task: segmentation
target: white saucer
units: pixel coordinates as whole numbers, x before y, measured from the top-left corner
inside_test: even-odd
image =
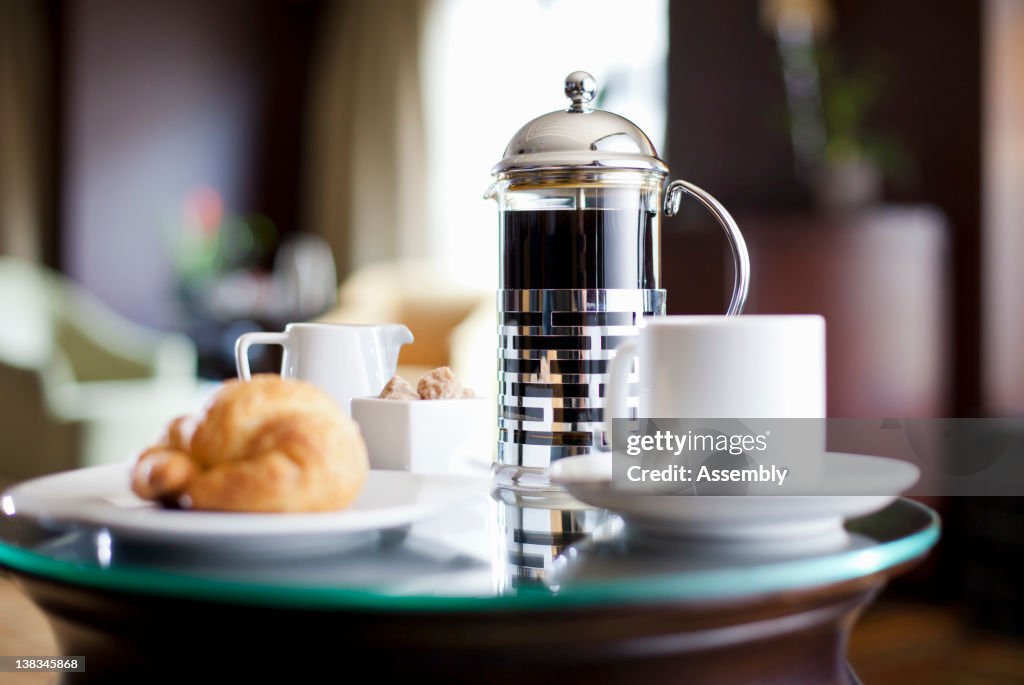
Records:
[[[917,467],[907,462],[879,457],[826,452],[823,464],[829,482],[842,483],[850,492],[873,493],[869,495],[741,496],[678,496],[634,493],[614,488],[611,481],[612,457],[608,452],[558,460],[552,467],[552,480],[564,486],[573,496],[589,505],[606,509],[620,515],[631,528],[678,537],[743,541],[818,536],[843,537],[843,520],[872,513],[885,507],[916,482],[919,476]]]
[[[271,514],[188,511],[166,509],[136,497],[129,487],[130,465],[121,463],[81,469],[34,479],[13,487],[0,497],[0,511],[9,516],[25,516],[49,525],[82,524],[109,529],[116,539],[152,544],[215,548],[221,551],[249,553],[312,552],[348,545],[353,534],[404,528],[458,502],[486,494],[488,479],[464,476],[411,474],[407,472],[371,470],[364,488],[351,508],[339,512]]]

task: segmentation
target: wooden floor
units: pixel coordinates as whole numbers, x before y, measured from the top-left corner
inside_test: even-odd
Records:
[[[1024,642],[1000,635],[983,633],[969,628],[949,609],[883,599],[868,610],[855,627],[849,649],[850,661],[864,685],[1024,685]]]
[[[0,655],[11,656],[41,656],[58,655],[54,638],[45,619],[39,610],[0,573]],[[0,673],[0,685],[42,685],[53,682],[55,674],[39,673]]]
[[[850,647],[850,660],[864,685],[1024,685],[1024,643],[1001,636],[980,633],[965,627],[949,609],[889,600],[882,600],[869,609],[855,628]],[[7,580],[0,576],[0,655],[58,655],[52,635],[41,613]],[[0,685],[43,685],[52,681],[51,674],[0,674]]]

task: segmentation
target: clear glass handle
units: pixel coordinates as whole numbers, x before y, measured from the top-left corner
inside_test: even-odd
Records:
[[[675,180],[666,187],[664,210],[665,215],[670,217],[676,214],[680,206],[682,194],[685,193],[697,199],[715,218],[724,230],[732,251],[734,262],[734,282],[731,300],[726,314],[732,316],[741,314],[748,296],[750,273],[749,257],[746,245],[738,226],[733,218],[721,203],[711,195],[697,186],[683,180]]]

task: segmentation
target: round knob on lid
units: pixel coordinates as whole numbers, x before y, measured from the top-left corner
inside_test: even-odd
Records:
[[[597,86],[596,81],[592,75],[584,71],[576,71],[571,73],[565,78],[564,91],[567,97],[571,99],[572,103],[568,111],[573,112],[589,112],[593,110],[591,103],[596,95]]]

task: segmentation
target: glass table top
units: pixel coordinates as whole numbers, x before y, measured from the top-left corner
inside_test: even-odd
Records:
[[[0,568],[77,586],[250,605],[301,608],[415,611],[467,611],[675,601],[694,603],[742,598],[829,585],[886,571],[925,554],[939,537],[939,518],[924,505],[902,498],[873,515],[847,522],[845,539],[826,542],[730,544],[656,538],[628,530],[619,518],[605,511],[537,500],[524,506],[496,500],[482,493],[406,530],[352,535],[330,553],[240,557],[225,548],[174,548],[128,542],[99,527],[59,525],[22,516],[0,517]]]

